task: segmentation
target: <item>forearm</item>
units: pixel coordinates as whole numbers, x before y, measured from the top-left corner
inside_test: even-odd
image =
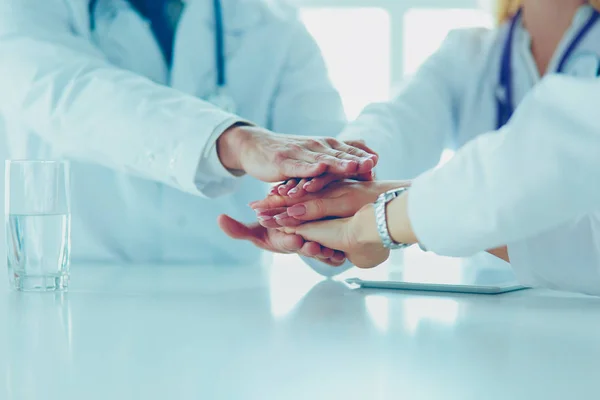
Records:
[[[411,193],[407,192],[406,193],[390,203],[388,207],[388,224],[391,236],[396,242],[405,243],[417,243],[418,241],[410,223],[410,219],[408,214],[407,199],[410,194]],[[507,262],[510,262],[507,246],[497,248],[488,250],[489,253]]]
[[[250,133],[245,123],[236,123],[221,134],[217,141],[217,153],[223,166],[230,171],[243,172],[243,168],[241,164],[239,155],[243,148],[244,144],[248,139]]]
[[[600,202],[600,191],[596,183],[600,164],[598,153],[600,147],[599,122],[596,104],[599,98],[600,81],[566,76],[551,75],[547,77],[522,101],[509,123],[501,131],[480,135],[458,151],[452,160],[442,167],[421,176],[414,181],[409,204],[410,217],[416,232],[426,247],[441,254],[451,256],[466,256],[482,250],[525,240],[597,209]],[[568,91],[573,96],[560,96]]]

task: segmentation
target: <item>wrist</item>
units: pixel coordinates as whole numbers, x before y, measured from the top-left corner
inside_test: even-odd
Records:
[[[358,211],[353,218],[354,225],[356,228],[358,242],[363,245],[376,244],[382,244],[377,228],[375,210],[373,204],[367,204]]]
[[[243,149],[251,136],[252,132],[248,130],[246,125],[235,124],[223,132],[217,141],[217,153],[221,162],[225,168],[231,171],[238,171],[245,172],[241,162],[240,154],[243,154]]]
[[[411,181],[376,181],[377,185],[376,189],[377,193],[377,196],[391,190],[407,187],[411,187]]]
[[[407,191],[397,198],[391,201],[387,206],[387,221],[389,234],[394,242],[398,243],[413,244],[418,242],[418,241],[413,231],[408,214],[408,198],[409,192]]]

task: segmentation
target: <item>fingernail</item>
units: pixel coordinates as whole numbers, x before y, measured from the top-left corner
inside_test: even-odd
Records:
[[[266,215],[264,216],[259,216],[258,219],[260,221],[268,221],[272,219],[273,219],[273,217]]]
[[[313,181],[310,181],[306,183],[303,185],[303,189],[304,187],[305,189],[310,186],[313,185]]]
[[[259,214],[264,212],[268,210],[267,209],[259,208],[254,208],[253,210],[257,213]]]
[[[254,208],[258,203],[258,201],[252,201],[254,202],[250,202],[248,205],[252,208]]]
[[[302,216],[306,214],[306,208],[304,205],[298,204],[288,208],[287,213],[288,215],[293,217]]]
[[[290,194],[294,194],[298,192],[298,188],[297,187],[292,189],[287,193]]]
[[[285,212],[274,216],[275,219],[278,220],[286,218],[287,218],[290,216]]]

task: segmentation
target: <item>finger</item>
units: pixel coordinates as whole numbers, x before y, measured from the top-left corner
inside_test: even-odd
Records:
[[[322,262],[324,262],[331,266],[336,267],[340,266],[345,263],[346,259],[344,253],[336,251],[334,254],[334,256],[324,261]]]
[[[283,184],[276,184],[278,185],[274,185],[270,190],[268,194],[269,196],[273,195],[277,195],[278,193],[278,188]]]
[[[312,156],[313,160],[291,159],[287,159],[280,164],[280,173],[288,177],[309,178],[321,175],[328,170],[329,166],[326,162],[317,161]],[[309,156],[305,156],[306,158],[310,158]]]
[[[307,257],[313,258],[317,258],[321,253],[321,247],[318,243],[314,242],[305,242],[301,248],[299,252],[301,254]]]
[[[282,196],[286,196],[291,189],[297,186],[299,180],[295,179],[290,179],[283,184],[279,186],[277,190],[279,195]]]
[[[220,215],[217,220],[219,227],[231,238],[239,240],[246,240],[251,242],[258,247],[265,249],[266,248],[264,240],[265,229],[258,224],[246,225],[226,215]]]
[[[277,220],[274,217],[270,216],[265,216],[261,217],[257,217],[258,223],[262,226],[266,228],[272,229],[276,229],[281,228],[281,226]]]
[[[346,258],[345,253],[344,253],[340,251],[335,251],[332,257],[330,258],[332,262],[337,263],[339,265],[343,264],[346,260]]]
[[[334,173],[343,175],[347,175],[356,173],[359,167],[360,158],[348,159],[344,159],[343,152],[329,148],[327,148],[320,152],[315,152],[305,151],[298,155],[299,158],[304,161],[314,163],[322,163],[326,164],[328,173]]]
[[[354,215],[364,204],[356,204],[353,198],[344,199],[337,199],[318,198],[300,203],[287,208],[287,215],[303,221],[313,221],[322,219],[328,217],[349,217]]]
[[[366,144],[364,140],[347,140],[349,141],[344,141],[345,144],[359,149],[364,151],[369,154],[375,156],[377,162],[379,160],[379,156],[377,152],[368,146]]]
[[[304,223],[304,221],[288,216],[287,212],[274,216],[274,220],[278,227],[295,227],[303,223]]]
[[[257,218],[266,217],[274,217],[280,214],[285,213],[286,213],[287,209],[286,207],[278,207],[274,208],[264,209],[258,208],[253,210],[256,212]]]
[[[357,169],[357,173],[363,173],[371,171],[376,165],[378,161],[378,155],[370,153],[357,147],[349,145],[344,143],[340,143],[336,149],[347,153],[351,153],[355,155],[360,157],[359,166]]]
[[[226,215],[220,215],[217,220],[219,227],[230,237],[234,239],[241,239],[250,240],[250,238],[255,238],[260,232],[261,228],[256,226],[249,226],[238,221]]]
[[[333,148],[348,154],[351,154],[363,160],[370,159],[377,159],[377,155],[372,153],[364,150],[360,147],[365,147],[364,143],[361,143],[357,141],[351,141],[348,143],[340,141],[336,139],[327,139],[327,141],[331,146]]]
[[[281,228],[277,221],[274,217],[279,214],[286,213],[286,208],[274,208],[276,209],[261,210],[257,210],[257,219],[259,224],[264,227],[273,229],[276,228]]]
[[[359,174],[351,178],[352,179],[358,181],[374,181],[375,179],[375,172],[376,171],[372,170],[370,172]]]
[[[321,254],[325,259],[329,259],[334,255],[335,251],[332,249],[326,247],[322,247],[321,250]]]
[[[269,232],[269,235],[271,244],[274,250],[279,252],[286,253],[298,252],[302,248],[304,244],[304,240],[298,235],[288,234],[274,230]]]
[[[348,218],[325,221],[321,221],[304,224],[294,228],[287,228],[293,233],[295,233],[303,237],[306,241],[319,243],[324,246],[328,247],[335,250],[344,250],[345,230],[350,219]]]
[[[337,267],[341,265],[345,262],[345,258],[344,253],[337,251],[324,247],[317,243],[313,242],[305,242],[301,249],[299,253],[304,256],[317,259],[331,266]]]
[[[319,191],[323,189],[327,186],[332,182],[342,179],[341,177],[336,175],[330,174],[326,174],[322,176],[314,178],[307,182],[303,187],[306,192],[310,193],[314,193]]]
[[[278,194],[274,194],[276,195],[266,197],[265,199],[260,200],[249,203],[249,205],[252,209],[257,210],[257,209],[264,210],[273,208],[277,208],[289,206],[290,201],[288,197],[279,196]]]
[[[295,187],[288,191],[287,195],[291,197],[301,197],[306,194],[306,191],[304,190],[304,186],[313,179],[304,178],[299,181]]]
[[[269,196],[262,200],[252,202],[248,205],[255,210],[266,210],[276,208],[289,207],[301,202],[317,198],[318,194],[308,194],[301,197],[278,196],[280,195]]]
[[[363,155],[361,149],[357,148],[353,148],[334,138],[326,138],[322,140],[309,140],[306,147],[316,153],[328,155],[334,158],[352,161],[359,163],[367,155]]]

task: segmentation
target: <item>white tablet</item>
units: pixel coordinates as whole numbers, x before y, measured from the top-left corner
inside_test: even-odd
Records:
[[[490,295],[506,293],[526,289],[527,287],[516,284],[473,285],[451,284],[442,284],[415,282],[380,280],[363,280],[359,278],[351,278],[344,281],[350,285],[370,289],[385,289],[406,290],[417,291],[440,292],[475,294],[483,294]]]
[[[487,253],[480,253],[471,257],[463,258],[449,258],[421,252],[418,248],[410,248],[401,254],[401,259],[391,259],[383,269],[378,268],[371,270],[354,270],[352,275],[344,282],[353,287],[375,289],[388,289],[453,293],[484,294],[491,295],[512,292],[527,288],[519,283],[509,264]]]

